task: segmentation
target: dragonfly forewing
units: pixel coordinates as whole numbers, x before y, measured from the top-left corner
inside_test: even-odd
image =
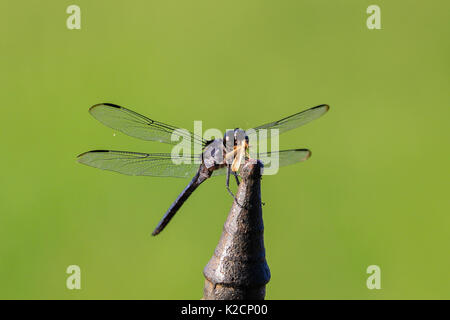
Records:
[[[326,113],[329,109],[328,105],[323,104],[300,112],[290,116],[284,118],[280,120],[269,123],[247,130],[248,132],[252,132],[258,134],[257,138],[261,137],[260,136],[259,131],[264,129],[269,130],[274,129],[278,130],[271,133],[267,132],[267,138],[277,135],[296,128],[306,124],[320,117]]]
[[[170,144],[178,144],[182,139],[186,139],[193,145],[194,143],[202,146],[202,147],[206,145],[207,141],[196,135],[184,129],[182,129],[156,121],[126,108],[113,104],[107,103],[103,103],[92,106],[89,110],[92,116],[107,126],[130,136],[144,140],[157,141]]]

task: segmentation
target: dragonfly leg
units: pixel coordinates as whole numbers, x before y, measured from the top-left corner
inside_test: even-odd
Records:
[[[231,196],[232,196],[235,202],[241,207],[243,207],[239,202],[231,190],[229,186],[229,183],[231,171],[231,165],[228,165],[227,167],[227,171],[226,186],[227,190]],[[233,174],[234,176],[234,173]]]
[[[233,193],[230,188],[229,184],[230,178],[231,169],[231,165],[229,165],[228,164],[227,169],[226,186],[227,190],[232,197],[236,200],[236,199]]]
[[[234,177],[235,175],[235,179],[236,181],[238,187],[240,183],[238,175],[236,172],[233,172]]]

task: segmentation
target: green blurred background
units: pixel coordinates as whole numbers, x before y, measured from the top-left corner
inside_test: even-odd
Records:
[[[160,237],[150,237],[151,231],[188,180],[125,176],[80,165],[74,158],[81,152],[99,148],[147,152],[168,152],[171,146],[130,138],[102,125],[87,113],[89,106],[101,102],[114,102],[161,121],[191,129],[195,120],[203,120],[205,128],[249,127],[272,121],[325,102],[332,108],[323,118],[280,137],[281,148],[308,147],[314,152],[312,158],[304,163],[282,169],[277,175],[264,177],[262,184],[266,255],[273,276],[267,287],[267,299],[369,299],[450,298],[449,142],[450,26],[448,1],[260,1],[161,1],[0,1],[1,99],[0,274],[0,298],[63,299],[200,299],[203,287],[202,270],[212,255],[231,204],[222,179],[215,177],[199,188]],[[66,287],[66,268],[73,263],[81,267],[83,289],[70,291]],[[381,266],[381,290],[366,289],[366,268],[373,264]],[[81,6],[81,30],[66,29],[67,7],[73,3]],[[368,30],[366,8],[372,4],[380,5],[382,30]]]

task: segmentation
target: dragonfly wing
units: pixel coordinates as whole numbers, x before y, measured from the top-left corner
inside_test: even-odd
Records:
[[[89,110],[92,116],[107,126],[124,133],[130,136],[144,140],[158,141],[163,143],[176,144],[180,142],[181,138],[188,139],[193,143],[201,144],[203,147],[207,141],[186,130],[176,130],[180,128],[172,126],[150,119],[131,110],[114,104],[106,103],[93,105]],[[171,141],[173,136],[175,141]]]
[[[329,110],[329,105],[320,105],[315,107],[308,109],[287,117],[277,121],[262,125],[252,129],[257,132],[263,129],[278,129],[279,134],[293,129],[303,125],[314,120],[318,118],[324,114]],[[270,136],[270,133],[267,134]]]
[[[261,160],[264,165],[268,165],[274,157],[278,157],[279,167],[290,165],[295,163],[302,162],[308,159],[311,155],[311,151],[307,149],[292,149],[288,150],[284,150],[276,152],[260,153],[258,159]]]
[[[292,149],[290,150],[284,150],[276,152],[260,153],[258,158],[265,166],[270,164],[274,157],[278,157],[278,163],[279,167],[281,167],[293,164],[307,160],[311,155],[311,151],[307,149]],[[225,175],[227,171],[225,166],[225,168],[221,168],[214,171],[212,177],[216,176]]]
[[[193,156],[189,157],[173,157],[168,153],[155,153],[151,154],[131,152],[106,150],[94,150],[79,155],[77,159],[80,163],[100,169],[113,171],[128,175],[141,176],[175,177],[186,178],[192,178],[198,171],[200,164],[193,160],[197,159]],[[176,164],[175,162],[183,161],[187,163]]]

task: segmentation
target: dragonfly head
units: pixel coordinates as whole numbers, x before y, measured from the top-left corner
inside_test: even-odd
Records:
[[[249,139],[244,130],[237,128],[233,130],[228,130],[224,135],[224,140],[223,138],[224,145],[227,151],[227,152],[231,151],[236,147],[241,146],[245,141],[245,145],[248,146],[248,143]]]

